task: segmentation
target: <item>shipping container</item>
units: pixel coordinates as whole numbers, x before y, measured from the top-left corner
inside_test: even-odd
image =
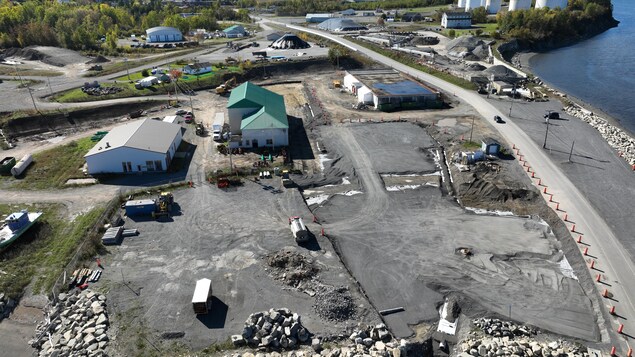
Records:
[[[21,175],[32,162],[32,156],[29,154],[27,154],[11,168],[11,174],[15,177]]]
[[[126,216],[141,216],[145,215],[150,216],[156,209],[156,204],[154,200],[150,199],[143,200],[135,200],[127,201],[125,205]]]

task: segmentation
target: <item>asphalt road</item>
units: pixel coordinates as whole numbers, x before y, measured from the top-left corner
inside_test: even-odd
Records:
[[[566,176],[541,147],[533,141],[507,116],[475,92],[466,90],[435,77],[419,71],[334,35],[316,30],[308,31],[361,52],[376,61],[431,84],[442,90],[453,94],[471,105],[485,118],[491,118],[496,115],[503,117],[507,124],[495,126],[509,144],[519,148],[520,152],[536,173],[548,187],[548,191],[560,204],[560,209],[566,212],[570,220],[575,222],[575,237],[582,233],[591,253],[596,257],[595,268],[589,270],[593,276],[600,273],[613,282],[609,288],[613,298],[607,305],[615,305],[621,317],[613,320],[608,328],[617,329],[619,324],[623,324],[623,336],[629,345],[635,335],[635,267],[622,245],[600,214],[594,209],[585,196]],[[307,31],[307,29],[299,26],[288,25],[287,27],[301,31]],[[604,284],[598,288],[604,289]]]

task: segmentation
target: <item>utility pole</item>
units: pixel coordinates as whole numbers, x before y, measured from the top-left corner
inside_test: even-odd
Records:
[[[130,82],[130,77],[128,63],[128,58],[124,58],[125,66],[126,64],[127,77]]]
[[[475,120],[474,116],[473,116],[471,128],[470,134],[470,138],[469,140],[471,144],[472,141],[472,137],[474,125],[474,120]]]
[[[50,82],[50,77],[47,77],[48,84],[51,96],[53,94],[52,89]]]
[[[575,142],[576,141],[573,141],[571,147],[571,149],[569,155],[568,162],[571,162],[571,159],[574,146]]]
[[[510,103],[509,117],[511,117],[512,111],[513,101],[513,97]]]
[[[190,103],[192,115],[194,118],[194,110],[193,106],[192,97],[190,94],[189,97]]]
[[[549,120],[547,117],[546,122],[546,130],[543,146],[543,148],[546,148],[547,139],[548,135],[549,124]]]

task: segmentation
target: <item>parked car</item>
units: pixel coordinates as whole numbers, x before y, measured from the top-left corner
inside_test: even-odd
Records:
[[[560,113],[551,111],[547,114],[544,115],[544,118],[547,119],[559,119],[559,114]]]
[[[176,111],[175,114],[176,115],[185,115],[189,113],[186,110],[180,109]]]
[[[189,114],[186,114],[184,117],[185,124],[186,123],[192,123],[193,119],[193,116]]]

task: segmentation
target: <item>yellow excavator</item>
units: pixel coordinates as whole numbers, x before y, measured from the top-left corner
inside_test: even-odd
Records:
[[[174,202],[173,195],[171,192],[161,192],[156,203],[157,207],[156,211],[152,213],[153,218],[157,218],[163,216],[169,216],[171,211],[173,202]]]
[[[224,95],[229,93],[235,87],[236,83],[236,77],[232,77],[224,83],[216,87],[216,93],[219,95]]]

